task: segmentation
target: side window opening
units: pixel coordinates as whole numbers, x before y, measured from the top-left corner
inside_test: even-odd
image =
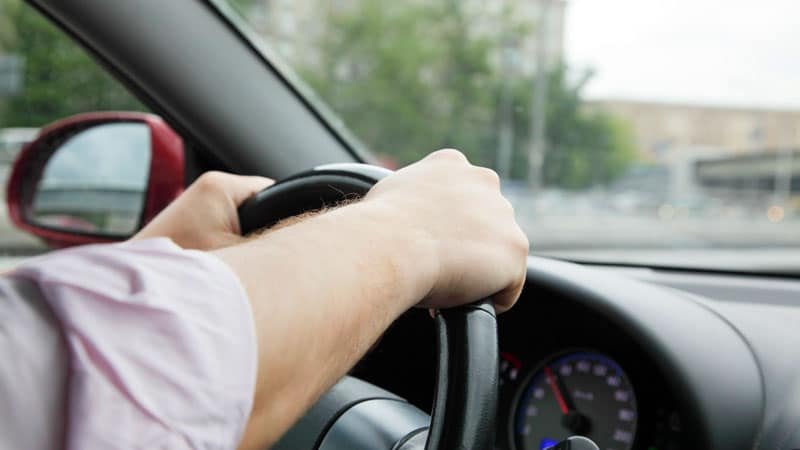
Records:
[[[32,139],[41,127],[60,119],[76,114],[92,111],[148,111],[141,103],[67,35],[30,6],[19,0],[0,0],[0,193],[4,200],[7,176],[17,154],[24,144]],[[46,247],[34,237],[15,228],[8,219],[6,208],[0,209],[0,270],[11,267],[17,259],[46,251]]]

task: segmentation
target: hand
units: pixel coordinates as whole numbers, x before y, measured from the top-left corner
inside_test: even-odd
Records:
[[[513,207],[501,194],[499,176],[492,170],[471,165],[462,153],[450,149],[438,151],[382,180],[365,197],[364,202],[384,206],[398,226],[420,232],[421,240],[429,245],[433,265],[420,262],[422,268],[436,267],[433,277],[419,277],[431,288],[419,306],[442,308],[455,306],[491,296],[499,313],[513,306],[520,294],[525,279],[527,258],[529,247],[528,239],[515,221]]]
[[[131,239],[141,239],[161,236],[170,238],[179,246],[188,249],[211,250],[229,246],[244,241],[241,235],[237,211],[238,206],[252,195],[274,183],[271,179],[255,176],[244,176],[212,171],[203,174],[179,197]]]
[[[492,296],[499,312],[510,308],[518,297],[524,282],[528,241],[515,222],[512,207],[500,194],[498,176],[492,171],[472,166],[460,152],[448,150],[434,153],[422,161],[392,174],[375,185],[361,202],[344,206],[214,252],[239,278],[251,304],[258,341],[259,363],[254,405],[240,448],[266,448],[275,442],[314,401],[353,366],[398,316],[414,305],[441,308],[455,306]]]

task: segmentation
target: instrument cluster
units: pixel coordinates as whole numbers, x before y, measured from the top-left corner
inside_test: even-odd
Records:
[[[497,448],[511,450],[544,450],[569,437],[577,435],[590,438],[603,450],[678,450],[682,448],[683,430],[681,419],[666,383],[657,368],[622,331],[607,327],[603,323],[585,317],[572,321],[582,323],[571,333],[558,332],[558,322],[543,320],[532,326],[525,327],[504,325],[501,333],[500,398]]]

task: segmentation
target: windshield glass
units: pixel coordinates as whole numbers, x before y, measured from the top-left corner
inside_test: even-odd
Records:
[[[734,2],[727,0],[698,0],[690,3],[655,0],[438,0],[395,2],[375,0],[232,0],[232,5],[261,40],[299,75],[367,148],[389,167],[400,167],[439,147],[462,149],[474,163],[494,168],[502,177],[504,191],[515,205],[520,223],[530,236],[532,252],[585,260],[747,270],[800,271],[800,31],[800,4],[793,0]]]

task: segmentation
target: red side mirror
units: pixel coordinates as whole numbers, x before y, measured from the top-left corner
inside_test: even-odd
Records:
[[[151,114],[128,112],[100,112],[76,115],[56,122],[44,128],[36,138],[22,149],[13,166],[7,188],[7,203],[10,217],[16,226],[41,238],[51,246],[58,247],[124,240],[131,236],[154,217],[182,192],[184,185],[184,149],[182,139],[159,117]]]

